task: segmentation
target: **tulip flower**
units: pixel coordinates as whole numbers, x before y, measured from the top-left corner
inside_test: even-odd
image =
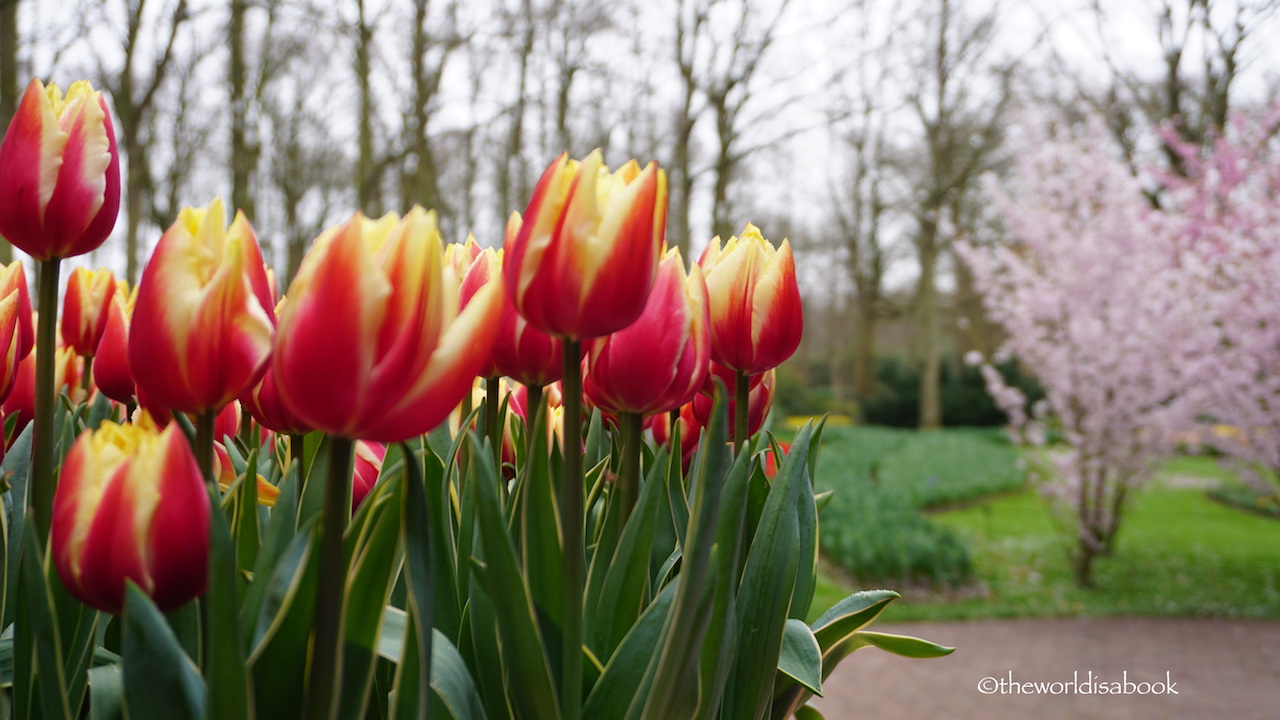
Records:
[[[112,295],[107,311],[103,332],[97,346],[92,369],[94,381],[100,391],[114,401],[125,404],[135,403],[136,387],[129,363],[128,344],[130,320],[137,297],[137,288],[127,292],[127,286],[122,283]]]
[[[502,299],[502,284],[490,281],[459,311],[459,282],[444,266],[444,255],[434,213],[415,207],[402,219],[392,214],[373,222],[356,213],[350,221],[321,235],[304,258],[286,294],[289,299],[280,317],[272,364],[284,404],[305,423],[331,435],[323,513],[320,575],[317,585],[317,612],[313,621],[315,632],[307,703],[323,712],[333,700],[331,691],[342,650],[338,632],[344,589],[342,578],[342,535],[349,513],[352,439],[395,442],[425,433],[445,419],[470,388],[472,381],[491,350]]]
[[[64,463],[54,502],[51,534],[53,561],[65,586],[78,599],[90,606],[114,614],[122,611],[126,579],[134,581],[164,611],[175,609],[205,591],[211,504],[186,438],[175,424],[161,431],[150,424],[126,425],[104,422],[98,430],[86,430],[74,443]]]
[[[226,492],[236,480],[236,473],[229,454],[224,444],[220,442],[214,442],[214,474],[220,490]],[[279,493],[279,488],[273,485],[260,475],[256,475],[257,504],[268,507],[274,507],[278,499]]]
[[[266,369],[260,380],[240,396],[240,400],[247,408],[250,414],[261,426],[274,432],[291,435],[303,435],[311,429],[284,404],[276,378],[273,362],[268,361]],[[278,322],[287,301],[283,296],[276,304],[274,313]]]
[[[503,307],[499,330],[494,345],[487,374],[510,377],[524,386],[545,386],[559,379],[562,374],[562,341],[533,327],[517,310],[508,294]],[[495,251],[486,249],[481,262],[473,265],[468,279],[464,279],[463,296],[467,299],[480,278],[487,279],[491,274],[502,275],[503,249]],[[507,224],[506,236],[508,244],[512,244],[521,226],[521,215],[513,212]]]
[[[274,305],[256,236],[241,211],[228,228],[222,200],[216,199],[206,208],[184,208],[175,223],[164,233],[142,275],[129,335],[129,360],[135,380],[156,402],[175,410],[192,413],[218,410],[259,380],[273,343]]]
[[[233,400],[223,407],[215,417],[213,428],[214,432],[213,436],[217,442],[222,442],[225,437],[238,438],[241,426],[241,406],[239,402]]]
[[[63,342],[82,357],[94,357],[108,320],[110,303],[118,286],[113,273],[104,267],[94,272],[82,267],[73,269],[68,279],[64,300],[60,330]]]
[[[461,284],[477,258],[482,254],[483,250],[472,235],[469,235],[464,243],[449,243],[444,246],[444,265]]]
[[[324,232],[309,251],[288,291],[288,301],[280,318],[273,363],[277,386],[287,407],[311,427],[346,438],[394,442],[425,433],[443,420],[469,390],[471,382],[492,347],[502,300],[501,283],[488,282],[460,312],[457,282],[444,270],[442,249],[434,213],[415,208],[401,220],[392,214],[373,222],[358,214],[340,227]]]
[[[30,81],[0,148],[0,234],[36,260],[53,260],[83,254],[99,247],[109,236],[118,215],[121,188],[119,160],[112,122],[102,95],[86,81],[75,82],[64,95],[56,85],[45,86],[38,80]]]
[[[598,340],[590,350],[584,381],[586,396],[600,409],[613,414],[631,413],[646,415],[668,412],[685,404],[699,391],[707,377],[710,350],[707,290],[700,270],[696,265],[687,277],[679,249],[674,247],[666,253],[660,264],[658,277],[643,314],[630,326]]]
[[[803,328],[802,308],[795,273],[794,260],[787,240],[777,249],[763,238],[758,228],[748,223],[740,236],[732,238],[722,245],[718,236],[708,245],[699,262],[704,272],[710,301],[712,358],[723,366],[749,375],[758,374],[775,367],[791,356],[799,346]]]
[[[381,472],[386,452],[386,445],[379,443],[360,441],[355,443],[355,455],[352,488],[352,511],[353,515],[375,484]]]
[[[19,433],[34,418],[36,402],[35,397],[35,381],[38,350],[34,348],[18,365],[10,393],[0,406],[5,417],[16,413],[18,418],[14,433]],[[53,388],[58,392],[66,392],[72,403],[78,403],[86,399],[85,391],[81,385],[81,360],[72,349],[63,347],[55,351]]]
[[[0,347],[4,354],[0,361],[0,402],[7,398],[15,383],[21,361],[30,354],[35,342],[32,308],[24,270],[21,261],[15,261],[6,266],[0,267]]]
[[[504,275],[507,291],[519,313],[536,329],[566,339],[562,364],[566,395],[563,475],[560,486],[561,537],[564,561],[562,646],[576,649],[581,643],[585,550],[583,535],[583,475],[580,438],[582,420],[581,401],[580,341],[620,330],[639,318],[656,276],[666,223],[666,176],[653,161],[642,171],[634,160],[610,175],[597,149],[579,164],[563,154],[543,173],[528,204],[519,233],[505,246]],[[562,653],[561,698],[576,698],[581,695],[581,655],[575,651]]]
[[[694,453],[698,446],[703,425],[694,416],[694,402],[691,401],[681,407],[675,421],[680,433],[680,449],[683,470],[687,473]],[[645,426],[652,433],[655,443],[670,448],[672,436],[672,422],[669,416],[653,415],[646,419]]]
[[[653,161],[642,171],[634,159],[610,175],[597,149],[579,164],[563,154],[547,168],[535,189],[518,233],[507,242],[504,272],[507,291],[520,314],[536,328],[548,334],[576,339],[597,337],[625,328],[640,316],[655,278],[665,230],[667,189],[665,174]]]

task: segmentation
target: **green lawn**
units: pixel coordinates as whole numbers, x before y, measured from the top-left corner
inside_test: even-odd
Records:
[[[1055,524],[1043,501],[1031,490],[1000,496],[961,509],[929,515],[933,521],[958,533],[972,549],[976,584],[950,593],[898,588],[905,596],[888,611],[887,619],[900,620],[1089,615],[1120,615],[1211,616],[1280,618],[1280,521],[1234,509],[1213,501],[1200,489],[1171,489],[1157,486],[1141,491],[1123,524],[1114,556],[1100,559],[1095,566],[1096,590],[1076,588],[1066,558],[1066,532]],[[855,587],[828,565],[814,607],[824,608]],[[1206,476],[1204,458],[1177,462],[1163,474]]]

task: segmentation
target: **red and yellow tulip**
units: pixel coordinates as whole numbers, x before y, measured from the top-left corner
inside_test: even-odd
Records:
[[[656,282],[643,313],[635,323],[596,341],[590,350],[584,381],[584,392],[596,407],[613,414],[632,413],[647,415],[668,412],[690,401],[706,380],[710,358],[709,320],[707,290],[700,268],[695,266],[687,276],[679,249],[673,247],[662,258]]]
[[[191,413],[219,409],[259,380],[273,343],[274,303],[257,240],[244,214],[238,212],[230,227],[226,227],[223,201],[216,199],[206,208],[184,208],[177,221],[164,233],[143,273],[132,319],[129,340],[129,361],[136,383],[156,402],[169,408]]]
[[[95,384],[104,395],[117,402],[127,404],[136,402],[136,387],[129,363],[129,344],[130,320],[137,297],[137,287],[131,291],[122,283],[112,295],[107,311],[103,332],[97,346],[95,358],[92,369]]]
[[[311,427],[343,437],[393,443],[426,432],[445,419],[471,387],[472,380],[490,353],[502,304],[502,284],[492,281],[476,292],[464,310],[459,311],[459,288],[453,273],[445,271],[442,246],[434,214],[416,207],[402,219],[392,214],[374,222],[358,214],[340,227],[329,229],[315,241],[287,292],[289,300],[280,318],[272,368],[286,406]]]
[[[576,339],[594,338],[625,328],[640,316],[655,278],[665,232],[667,187],[665,173],[652,161],[643,171],[633,159],[611,175],[597,149],[579,164],[563,154],[547,168],[535,189],[518,232],[505,245],[504,273],[507,291],[519,313],[534,327],[551,335]]]
[[[6,266],[0,267],[0,349],[4,353],[0,360],[0,403],[6,398],[14,386],[22,360],[28,356],[34,346],[35,338],[32,308],[24,270],[21,261],[15,261]]]
[[[10,393],[0,406],[0,411],[6,418],[15,412],[18,416],[15,432],[20,432],[35,416],[35,385],[37,350],[33,347],[31,352],[19,363]],[[56,392],[66,392],[72,403],[79,403],[86,399],[85,390],[81,387],[82,361],[71,348],[59,347],[55,352],[53,385]]]
[[[748,374],[758,374],[775,367],[791,356],[799,346],[803,328],[803,316],[792,253],[787,239],[777,249],[762,236],[758,228],[748,223],[740,236],[734,237],[722,245],[719,238],[714,238],[698,262],[704,271],[710,302],[712,359],[730,369]]]
[[[209,498],[189,445],[176,424],[160,432],[153,424],[124,425],[104,421],[98,430],[86,430],[72,447],[64,463],[55,499],[51,532],[53,561],[67,589],[85,604],[114,614],[122,610],[126,578],[139,585],[162,611],[172,610],[202,593],[206,585],[210,510]]]
[[[386,446],[382,443],[358,441],[355,444],[355,453],[353,469],[352,492],[352,500],[351,505],[353,515],[373,487],[380,475],[386,452]]]
[[[480,373],[483,377],[506,376],[524,385],[544,386],[559,379],[562,372],[562,341],[534,328],[520,315],[508,295],[504,299],[499,328],[489,361]],[[461,291],[463,305],[467,303],[477,288],[497,277],[501,283],[504,251],[485,248],[475,259],[464,278]],[[513,238],[520,226],[520,214],[513,213],[507,227],[507,238]]]
[[[261,426],[277,433],[290,434],[304,434],[311,429],[287,407],[282,398],[273,364],[270,360],[260,380],[243,394],[240,399],[251,415]],[[287,300],[282,298],[276,303],[275,314],[278,321]]]
[[[115,225],[120,203],[120,176],[119,159],[112,122],[102,95],[84,80],[71,85],[65,96],[57,85],[44,86],[37,78],[28,85],[0,148],[0,235],[37,260],[71,257],[92,251],[104,242]]]
[[[117,282],[112,272],[104,267],[92,272],[83,266],[73,269],[68,279],[61,318],[60,331],[64,343],[82,357],[94,357],[97,353],[97,348],[104,333],[108,321],[110,305],[117,289]]]

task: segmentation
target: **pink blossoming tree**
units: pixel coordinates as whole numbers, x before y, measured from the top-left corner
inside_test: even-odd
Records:
[[[1168,241],[1171,218],[1151,207],[1141,183],[1111,151],[1102,124],[1093,122],[1081,131],[1027,124],[1025,148],[1008,183],[988,186],[1008,232],[1008,242],[984,247],[960,246],[957,250],[972,270],[991,318],[1003,326],[1009,337],[1001,352],[1016,356],[1043,384],[1046,398],[1027,415],[1021,393],[1003,383],[992,367],[984,369],[992,395],[1010,416],[1014,434],[1027,443],[1045,446],[1048,430],[1057,430],[1065,444],[1047,448],[1043,456],[1052,467],[1040,484],[1056,508],[1070,515],[1077,530],[1071,560],[1079,584],[1091,585],[1094,559],[1110,551],[1131,493],[1149,478],[1157,462],[1169,453],[1194,416],[1183,393],[1188,377],[1203,375],[1205,333],[1190,319],[1200,314],[1180,264],[1178,246]]]

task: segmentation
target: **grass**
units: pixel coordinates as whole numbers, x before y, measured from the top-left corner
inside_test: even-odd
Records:
[[[814,483],[818,491],[835,490],[830,504],[823,513],[821,540],[825,551],[837,564],[862,578],[885,578],[885,584],[928,583],[949,586],[963,585],[972,578],[972,563],[968,550],[954,531],[936,524],[920,513],[921,508],[962,501],[1020,487],[1025,473],[1019,465],[1019,455],[997,431],[955,429],[926,433],[880,427],[828,428]]]
[[[931,515],[932,520],[958,533],[972,548],[977,585],[952,593],[907,589],[889,612],[891,620],[968,619],[982,617],[1029,617],[1127,615],[1280,618],[1280,521],[1234,509],[1208,499],[1203,489],[1173,489],[1156,485],[1138,495],[1121,529],[1115,555],[1100,559],[1095,568],[1096,590],[1076,588],[1066,557],[1067,534],[1055,524],[1044,503],[1031,489],[995,498],[964,508]],[[827,567],[816,606],[853,589],[851,583]],[[1166,475],[1188,474],[1183,460],[1165,469]]]

